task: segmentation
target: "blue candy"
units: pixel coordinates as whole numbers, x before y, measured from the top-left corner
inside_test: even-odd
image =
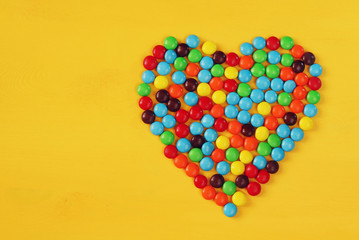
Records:
[[[314,63],[316,64],[311,65],[309,68],[309,73],[314,77],[319,77],[322,73],[322,67],[318,64]]]
[[[154,82],[155,78],[155,74],[151,71],[149,70],[147,70],[143,72],[142,77],[143,82],[149,84],[153,82]]]
[[[288,93],[292,93],[296,87],[296,85],[295,81],[291,80],[287,80],[284,84],[283,86],[283,90]]]
[[[191,148],[191,144],[189,140],[185,138],[181,138],[177,141],[176,145],[176,149],[177,148],[179,152],[184,153],[188,152]]]
[[[199,99],[197,94],[193,92],[188,92],[184,97],[184,99],[185,103],[189,106],[193,106],[197,104]]]
[[[260,170],[265,168],[267,163],[267,161],[265,157],[260,155],[256,156],[253,160],[253,165],[257,167],[257,169],[259,169]]]
[[[215,148],[214,144],[210,142],[207,142],[203,144],[201,148],[203,154],[207,156],[210,156],[215,149]]]
[[[251,120],[251,124],[255,127],[259,127],[263,125],[264,123],[264,117],[260,114],[254,114],[253,116],[252,114]]]
[[[237,207],[232,203],[227,203],[223,208],[223,210],[224,214],[228,217],[234,217],[237,213]]]
[[[206,128],[211,128],[213,125],[215,121],[214,117],[209,114],[207,114],[203,116],[201,120],[202,125]]]
[[[312,117],[316,116],[317,112],[317,107],[313,104],[308,104],[306,105],[305,106],[303,111],[304,115],[306,115],[308,117]]]
[[[278,97],[276,92],[272,90],[270,90],[266,92],[265,95],[265,101],[269,103],[275,103],[277,101],[277,97]]]
[[[212,58],[208,56],[204,56],[201,60],[200,62],[200,66],[204,69],[208,69],[212,68],[212,67],[214,64],[214,62]]]
[[[262,37],[256,37],[253,41],[253,46],[257,49],[263,49],[266,45],[266,40]]]
[[[199,135],[203,133],[204,129],[203,125],[201,123],[197,122],[193,122],[190,126],[189,128],[192,135]]]
[[[200,164],[199,164],[202,170],[206,171],[210,171],[214,166],[214,161],[209,157],[204,157],[200,162]]]
[[[275,51],[270,51],[268,54],[268,61],[270,64],[274,64],[274,65],[279,63],[281,60],[281,56],[279,52]]]
[[[158,117],[165,117],[163,116],[167,115],[168,110],[166,105],[162,103],[159,103],[155,105],[154,108],[154,114]]]
[[[271,89],[277,92],[282,90],[283,88],[283,80],[279,78],[274,78],[271,82]]]
[[[231,105],[236,105],[238,104],[240,99],[239,95],[235,92],[230,92],[227,96],[227,103]]]
[[[282,124],[278,126],[277,131],[277,135],[282,138],[286,138],[290,135],[290,131],[291,131],[288,125],[284,124]]]
[[[249,122],[251,119],[251,114],[247,111],[240,111],[237,117],[237,119],[241,124],[245,124],[249,123]]]
[[[218,135],[217,131],[211,128],[210,128],[206,130],[204,134],[204,136],[205,140],[209,142],[213,142],[216,141],[216,140],[218,136]]]
[[[259,89],[254,89],[253,91],[252,89],[250,96],[251,100],[255,103],[259,103],[263,101],[264,97],[265,96],[263,91]]]
[[[279,147],[272,149],[271,155],[272,159],[276,161],[280,161],[284,159],[285,153],[283,149]]]
[[[173,128],[176,124],[176,120],[174,116],[170,115],[165,115],[167,116],[164,116],[162,120],[162,125],[163,123],[164,127],[169,128]]]
[[[240,71],[239,72],[238,78],[241,82],[246,83],[250,81],[252,77],[252,75],[250,71],[246,69],[244,69]]]
[[[222,161],[218,163],[216,167],[216,171],[217,169],[218,174],[225,175],[229,173],[230,171],[230,164],[225,161]]]
[[[198,37],[195,35],[189,35],[186,39],[186,44],[191,48],[195,48],[199,45],[200,41]]]
[[[293,150],[295,146],[295,141],[294,143],[293,139],[289,138],[286,138],[282,140],[281,146],[284,151],[288,152]]]
[[[165,62],[160,62],[157,66],[157,70],[158,74],[163,75],[168,75],[171,71],[171,67],[169,63]]]
[[[253,46],[250,43],[247,42],[243,43],[240,47],[240,52],[244,55],[250,55],[252,54],[254,49],[253,50]]]
[[[177,57],[177,55],[175,51],[173,50],[167,50],[164,57],[166,62],[170,64],[173,64],[175,60]]]
[[[164,129],[164,127],[162,123],[157,121],[155,122],[153,122],[150,127],[150,130],[152,134],[157,135],[161,135],[163,133]]]
[[[184,83],[186,81],[186,77],[185,73],[184,73],[180,71],[177,71],[173,73],[172,77],[172,81],[176,84],[180,85]]]
[[[291,131],[291,135],[290,133],[291,138],[295,141],[301,141],[303,139],[304,135],[304,133],[302,129],[298,128],[293,128]]]
[[[212,80],[212,76],[210,72],[211,71],[205,70],[201,70],[198,74],[198,80],[203,83],[207,83],[210,82],[211,78]]]
[[[240,109],[245,110],[247,111],[251,109],[253,105],[253,101],[250,98],[246,97],[242,97],[244,98],[240,99],[239,105]]]
[[[256,82],[256,87],[257,85],[258,89],[265,90],[269,88],[271,84],[270,80],[266,77],[264,76],[262,76],[258,78]]]
[[[229,119],[233,119],[237,117],[239,111],[237,107],[233,105],[228,105],[227,107],[226,105],[224,112],[225,116],[229,118]]]

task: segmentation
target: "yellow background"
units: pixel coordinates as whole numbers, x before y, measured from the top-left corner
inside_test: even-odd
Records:
[[[44,240],[184,239],[359,239],[358,220],[359,212],[358,171],[359,163],[358,134],[359,115],[358,100],[358,52],[359,22],[357,1],[237,1],[178,1],[174,4],[167,1],[100,1],[0,0],[0,240]],[[239,209],[238,217],[231,219],[224,216],[221,209],[212,201],[205,201],[191,180],[168,159],[163,156],[163,147],[158,138],[151,135],[149,127],[141,123],[136,88],[141,81],[142,61],[155,44],[161,44],[165,36],[172,35],[183,41],[188,34],[196,34],[203,40],[213,40],[222,51],[239,51],[240,44],[257,36],[292,36],[296,42],[315,53],[324,70],[319,113],[315,119],[315,126],[286,158],[281,164],[281,169],[263,189],[261,196],[251,198],[247,206]]]

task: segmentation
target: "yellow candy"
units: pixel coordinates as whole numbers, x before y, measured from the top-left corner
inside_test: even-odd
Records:
[[[271,107],[269,103],[265,102],[262,102],[258,104],[257,109],[258,113],[262,115],[266,115],[270,114],[271,110]]]
[[[226,95],[223,91],[219,90],[217,91],[215,91],[212,96],[212,100],[217,104],[221,104],[225,102],[226,102]]]
[[[209,84],[205,83],[200,83],[197,88],[197,92],[199,96],[208,96],[211,92],[211,88]]]
[[[260,141],[264,141],[268,138],[269,134],[269,130],[266,127],[262,126],[258,128],[257,127],[255,134],[255,138]]]
[[[299,122],[299,127],[303,130],[309,130],[313,128],[313,120],[309,117],[302,117]]]
[[[228,67],[226,68],[224,73],[227,78],[230,79],[234,79],[238,77],[238,70],[236,68],[232,67]]]
[[[202,46],[202,50],[205,54],[210,55],[212,55],[216,50],[216,44],[210,41],[206,41]]]
[[[227,149],[230,145],[230,141],[228,137],[223,136],[219,136],[216,141],[216,144],[218,148],[223,150]]]
[[[239,191],[235,193],[232,196],[232,200],[233,204],[235,204],[237,206],[242,206],[246,204],[247,200],[247,199],[244,193]]]
[[[242,163],[247,164],[252,162],[253,158],[253,156],[251,152],[247,150],[242,150],[244,151],[241,151],[239,158]]]
[[[245,169],[245,165],[241,162],[240,161],[236,161],[232,163],[231,166],[231,170],[232,174],[236,175],[240,175],[244,173]]]
[[[157,76],[154,81],[154,86],[158,89],[163,89],[167,87],[168,85],[168,81],[167,77],[163,76]]]

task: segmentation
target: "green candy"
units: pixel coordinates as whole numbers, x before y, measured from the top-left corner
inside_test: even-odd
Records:
[[[226,181],[223,185],[223,192],[228,195],[233,195],[236,191],[236,186],[234,182],[230,181]]]
[[[162,133],[160,137],[161,142],[166,145],[169,145],[173,143],[175,138],[173,133],[169,131],[166,131]]]
[[[294,42],[292,38],[288,36],[283,37],[280,41],[280,44],[283,49],[289,50],[294,46]]]
[[[280,72],[280,70],[278,66],[276,65],[268,65],[266,68],[266,73],[267,77],[271,78],[275,78],[279,76]]]
[[[251,69],[251,71],[252,75],[256,77],[260,77],[260,76],[264,75],[265,71],[265,67],[260,63],[255,63]]]
[[[246,97],[250,95],[251,91],[251,87],[246,83],[241,83],[238,85],[237,92],[240,97]]]
[[[277,147],[279,147],[281,143],[281,138],[276,134],[273,134],[269,135],[269,136],[267,140],[270,146],[274,148]]]
[[[203,155],[202,151],[198,148],[193,148],[189,151],[189,155],[188,155],[191,161],[192,160],[194,162],[199,162],[201,159],[202,161]]]
[[[293,56],[291,54],[285,53],[287,54],[283,54],[281,59],[281,63],[282,65],[287,67],[291,66],[294,60]]]
[[[253,60],[258,63],[262,63],[266,61],[267,59],[267,53],[263,50],[256,50],[253,54]]]
[[[286,106],[290,105],[290,104],[292,100],[291,95],[289,93],[283,92],[279,94],[278,97],[278,103],[283,106]]]
[[[148,96],[150,94],[151,90],[150,86],[148,84],[144,83],[140,84],[139,84],[137,88],[137,91],[140,96]]]
[[[232,148],[228,148],[226,151],[225,155],[227,160],[233,162],[237,160],[238,160],[239,156],[239,152],[236,148],[230,147]]]
[[[223,76],[224,72],[224,70],[223,66],[219,64],[215,64],[211,69],[211,72],[212,76],[216,77],[220,77]]]
[[[270,145],[268,144],[270,143],[265,142],[261,142],[258,144],[257,151],[258,153],[263,156],[267,156],[270,155],[272,149]]]
[[[320,95],[317,91],[311,90],[313,91],[309,91],[307,95],[307,101],[312,104],[315,104],[319,102],[320,100]]]
[[[199,50],[195,49],[193,49],[189,52],[188,56],[188,60],[193,63],[195,63],[199,62],[202,58],[202,54]]]
[[[177,38],[175,38],[171,36],[167,37],[164,41],[164,47],[168,50],[173,50],[177,47],[178,43],[176,39]]]
[[[179,58],[176,58],[174,62],[174,66],[176,70],[181,71],[185,70],[187,66],[187,61],[186,59],[182,57],[177,57]]]

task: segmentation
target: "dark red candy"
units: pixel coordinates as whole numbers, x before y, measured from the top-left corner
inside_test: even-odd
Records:
[[[178,45],[176,49],[176,52],[178,57],[186,57],[189,53],[189,48],[187,44],[181,43],[179,44]]]
[[[317,77],[311,77],[308,82],[308,87],[313,90],[318,90],[320,89],[322,84],[320,79]]]
[[[198,85],[198,83],[195,79],[191,78],[189,78],[184,82],[184,86],[187,91],[192,92],[196,90]]]
[[[165,103],[169,101],[170,97],[170,95],[167,90],[162,89],[158,91],[155,96],[157,101],[161,103]]]
[[[204,110],[210,110],[213,106],[213,102],[211,98],[204,96],[202,97],[200,97],[198,101],[198,103],[199,107],[203,109]]]
[[[203,116],[203,111],[201,107],[197,106],[192,106],[194,107],[191,107],[190,111],[189,109],[190,118],[194,120],[200,120]]]
[[[249,178],[255,178],[258,174],[258,169],[252,164],[248,164],[247,166],[246,164],[245,171],[245,175]]]
[[[177,125],[175,128],[175,133],[179,138],[183,138],[187,137],[190,131],[188,126],[182,123],[182,124]]]
[[[217,118],[214,123],[214,129],[219,132],[222,132],[226,130],[228,126],[228,125],[227,121],[223,118]]]
[[[189,117],[189,113],[185,110],[183,109],[181,109],[177,111],[175,115],[175,117],[178,123],[184,123],[188,121]]]
[[[173,112],[177,112],[180,108],[181,107],[181,103],[178,99],[174,98],[171,98],[167,103],[167,107],[169,111]]]
[[[310,65],[314,64],[315,60],[315,58],[314,54],[310,52],[307,52],[303,54],[302,58],[304,62],[306,65]]]
[[[268,182],[270,178],[270,174],[265,170],[261,169],[263,170],[260,170],[256,178],[256,179],[259,183],[264,184]]]
[[[240,60],[239,56],[235,53],[231,52],[232,53],[228,53],[226,57],[226,63],[230,66],[234,66],[238,65]]]
[[[205,188],[203,187],[207,186],[207,178],[205,176],[201,175],[197,175],[194,179],[194,183],[197,188]]]
[[[299,60],[295,60],[292,64],[292,68],[293,72],[298,73],[300,73],[304,71],[305,67],[305,65],[303,61]]]
[[[191,139],[190,141],[192,146],[192,147],[197,148],[201,148],[204,143],[205,143],[205,138],[203,136],[199,135],[194,135]]]
[[[291,112],[287,112],[283,117],[284,122],[288,125],[290,126],[294,125],[297,121],[297,115],[295,113]]]
[[[255,133],[255,128],[250,124],[244,124],[242,127],[241,133],[245,136],[250,137],[254,135]]]
[[[164,155],[168,158],[174,158],[178,155],[177,148],[175,146],[171,145],[167,145],[164,150]]]

